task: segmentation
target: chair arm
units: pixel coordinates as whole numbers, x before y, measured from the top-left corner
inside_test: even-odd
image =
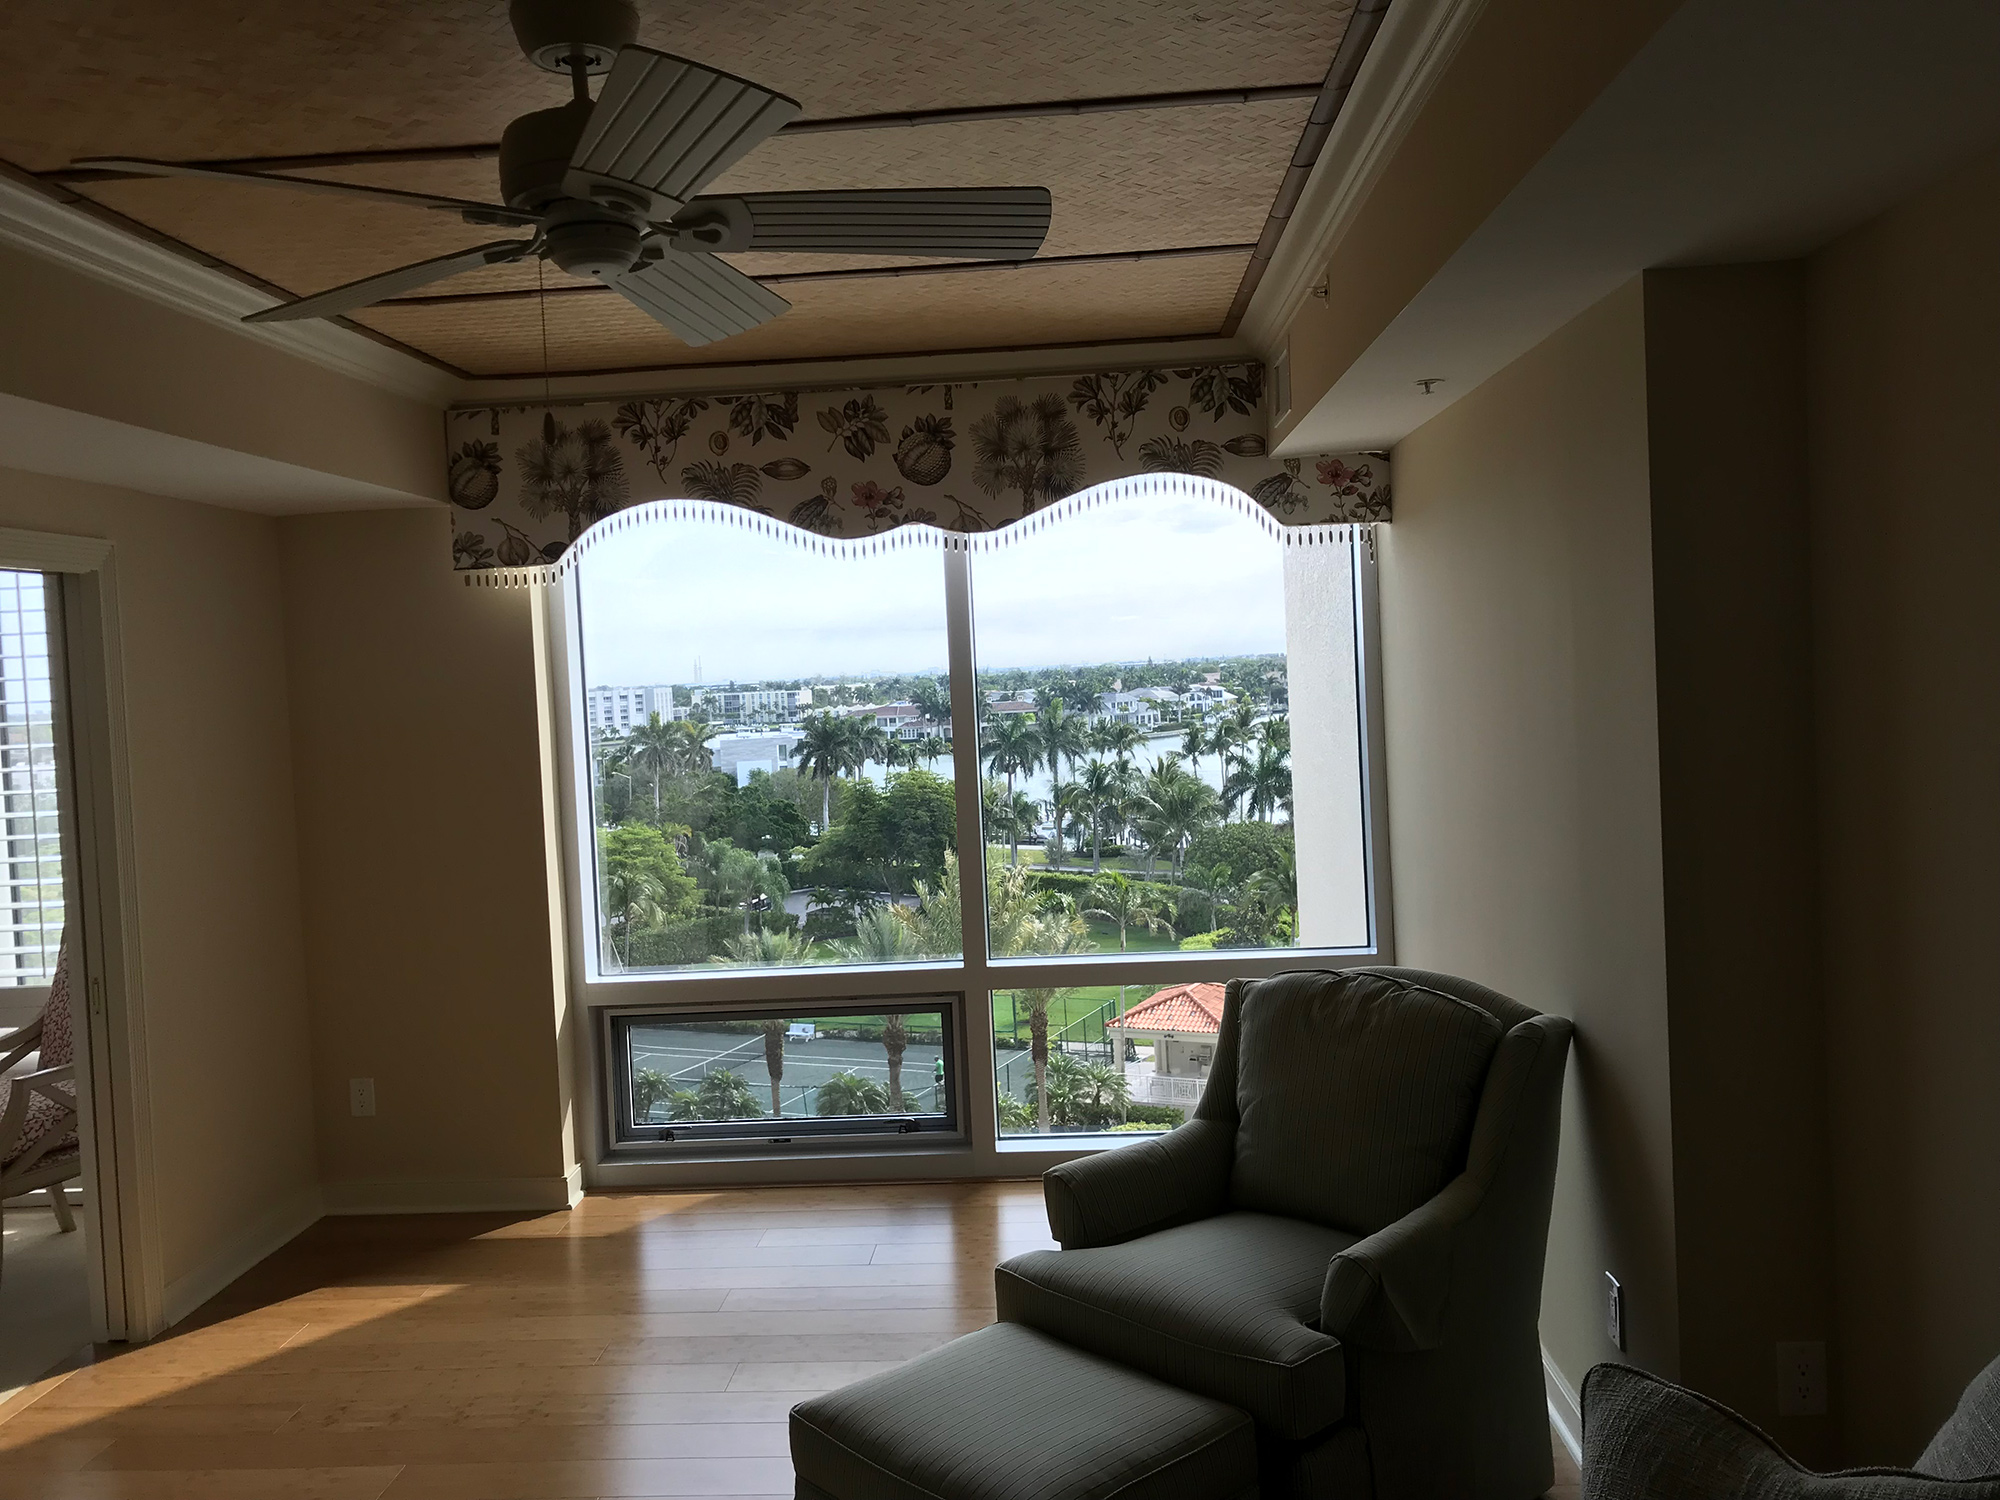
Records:
[[[1439,1348],[1444,1341],[1454,1251],[1461,1232],[1484,1197],[1484,1185],[1463,1172],[1434,1197],[1404,1217],[1336,1255],[1329,1265],[1321,1296],[1320,1331],[1361,1347],[1386,1352],[1415,1352]]]
[[[40,1094],[66,1113],[74,1114],[78,1105],[74,1092],[74,1064],[65,1064],[18,1076],[8,1080],[11,1088],[4,1113],[0,1113],[0,1161],[11,1155],[20,1141],[32,1095]],[[72,1085],[67,1090],[58,1086],[64,1083]]]
[[[0,1033],[0,1073],[4,1073],[18,1063],[30,1053],[39,1050],[45,1018],[38,1016],[35,1020],[25,1026]]]
[[[1052,1234],[1065,1250],[1110,1244],[1216,1214],[1225,1206],[1234,1149],[1234,1124],[1196,1118],[1159,1137],[1062,1164],[1044,1173],[1045,1200]]]

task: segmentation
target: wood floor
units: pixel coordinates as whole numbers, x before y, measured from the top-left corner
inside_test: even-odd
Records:
[[[1049,1243],[1038,1184],[967,1184],[590,1196],[569,1214],[326,1219],[150,1346],[105,1346],[92,1361],[38,1383],[0,1410],[0,1500],[582,1500],[586,1497],[791,1496],[785,1413],[800,1398],[893,1365],[992,1320],[994,1262]],[[1574,1471],[1558,1449],[1558,1495],[1574,1493]]]

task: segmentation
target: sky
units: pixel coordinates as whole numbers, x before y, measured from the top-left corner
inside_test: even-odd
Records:
[[[587,685],[785,680],[838,681],[891,673],[945,673],[944,553],[937,545],[894,546],[877,555],[827,555],[748,527],[704,520],[671,520],[631,526],[591,546],[578,566]],[[972,554],[976,656],[982,670],[1284,652],[1283,546],[1253,520],[1215,503],[1191,498],[1146,498],[1103,504],[1039,530],[1003,532],[1004,545]]]

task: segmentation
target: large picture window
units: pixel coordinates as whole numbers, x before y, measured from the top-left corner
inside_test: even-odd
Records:
[[[577,977],[589,1004],[626,1017],[603,1036],[606,1138],[623,1151],[721,1136],[785,1145],[819,1132],[958,1135],[986,1148],[1171,1128],[1201,1097],[1224,979],[1292,966],[1369,961],[1383,952],[1384,914],[1375,895],[1380,833],[1369,787],[1369,542],[1356,527],[1281,528],[1250,498],[1215,482],[1171,474],[1101,486],[1000,532],[962,536],[915,524],[866,540],[833,540],[713,502],[642,506],[580,540],[568,571],[560,631],[573,788]],[[865,1016],[808,1007],[853,992],[858,969],[879,998]],[[911,1032],[894,1005],[943,990],[954,997]],[[926,1100],[905,1059],[926,1045],[936,1098]],[[824,1095],[824,1061],[850,1051],[857,1065]],[[876,1038],[884,1024],[898,1058],[894,1079]],[[757,1081],[767,1045],[779,1072]],[[872,1107],[840,1115],[849,1092]]]

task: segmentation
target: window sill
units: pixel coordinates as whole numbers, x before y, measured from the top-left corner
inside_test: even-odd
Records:
[[[1137,1142],[1156,1139],[1167,1131],[1145,1133],[1131,1132],[1061,1134],[1001,1137],[996,1148],[1000,1155],[1043,1155],[1069,1158],[1123,1147]]]

